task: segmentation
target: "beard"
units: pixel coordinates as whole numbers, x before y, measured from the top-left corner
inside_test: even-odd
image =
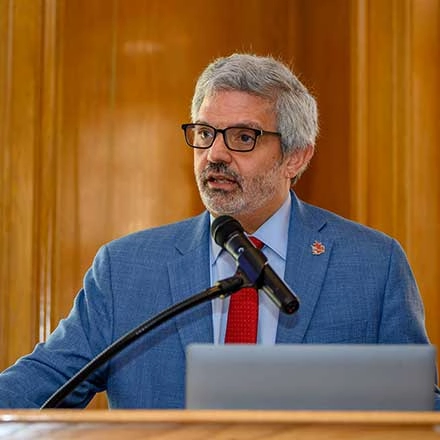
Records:
[[[248,178],[244,178],[227,166],[224,162],[210,163],[199,173],[196,172],[196,181],[202,201],[207,210],[216,215],[225,215],[236,216],[244,213],[249,214],[261,208],[270,201],[279,189],[280,181],[280,176],[279,172],[282,160],[274,163],[272,167],[258,175]],[[213,175],[234,183],[234,188],[230,190],[226,190],[215,188],[211,188],[209,185]]]

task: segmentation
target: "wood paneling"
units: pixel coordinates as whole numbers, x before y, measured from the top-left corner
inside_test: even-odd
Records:
[[[319,101],[321,131],[313,163],[296,188],[302,198],[397,236],[409,254],[425,300],[429,333],[435,342],[440,342],[440,327],[436,318],[440,300],[436,287],[440,282],[439,242],[439,112],[439,2],[435,0],[271,0],[233,1],[123,0],[0,0],[0,353],[0,369],[7,366],[45,337],[69,310],[87,268],[100,244],[132,231],[169,222],[198,213],[202,208],[193,178],[192,153],[183,140],[180,124],[189,120],[189,107],[196,77],[211,59],[239,50],[278,56],[291,65]]]
[[[350,2],[343,0],[321,1],[304,1],[298,2],[299,27],[297,53],[292,53],[300,76],[318,100],[320,132],[315,155],[308,170],[299,181],[296,190],[300,196],[309,202],[346,216],[350,214],[349,150],[350,104],[350,90],[348,86],[350,82]]]
[[[361,221],[380,228],[404,241],[406,233],[406,216],[402,214],[406,209],[405,185],[408,179],[407,152],[410,147],[410,132],[412,128],[408,122],[411,112],[411,97],[408,91],[410,68],[410,34],[408,1],[373,2],[359,2],[355,12],[354,23],[359,24],[354,30],[354,42],[352,54],[353,73],[353,101],[352,152],[354,165],[351,169],[353,181],[359,186],[353,186],[352,199],[352,212]],[[362,176],[363,182],[358,178],[357,173]]]
[[[0,253],[0,324],[1,362],[3,366],[13,362],[18,355],[28,351],[38,339],[38,311],[35,293],[35,254],[34,239],[35,199],[34,187],[40,130],[39,109],[40,105],[41,55],[42,4],[38,1],[32,2],[19,2],[3,0],[0,4],[0,14],[2,26],[0,30],[0,95],[0,162],[1,184],[0,218],[1,224]]]
[[[426,306],[428,331],[434,343],[440,344],[440,326],[438,322],[440,270],[439,250],[440,236],[439,179],[437,170],[440,164],[439,150],[440,130],[438,123],[440,116],[440,106],[437,98],[440,94],[440,3],[435,0],[414,1],[410,0],[387,1],[374,0],[353,2],[351,21],[352,25],[352,43],[351,107],[352,111],[350,180],[351,184],[351,217],[385,232],[399,239],[409,256]]]
[[[409,203],[407,237],[406,247],[425,301],[428,331],[434,343],[440,348],[440,292],[438,287],[440,283],[440,179],[439,175],[440,161],[440,13],[440,2],[436,0],[425,0],[411,3],[411,44],[410,48],[411,58],[410,87],[412,112],[408,123],[413,129],[408,150],[410,174],[407,189],[407,196]]]
[[[59,109],[58,104],[60,99],[59,92],[59,50],[57,42],[58,38],[58,15],[57,0],[46,0],[44,4],[42,19],[43,24],[42,29],[41,57],[42,63],[40,77],[40,89],[41,103],[38,116],[40,124],[40,130],[35,161],[34,195],[35,199],[34,208],[34,223],[35,279],[34,291],[38,299],[38,319],[39,341],[44,341],[52,329],[51,325],[53,298],[55,297],[53,289],[54,267],[54,262],[57,257],[55,246],[56,239],[55,230],[55,218],[57,206],[56,200],[57,182],[57,137]]]

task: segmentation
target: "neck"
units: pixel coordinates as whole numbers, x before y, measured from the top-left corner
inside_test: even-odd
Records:
[[[240,222],[240,223],[247,234],[252,234],[257,230],[259,229],[261,225],[265,223],[271,216],[273,213],[271,215],[263,217],[259,217],[255,215],[238,215],[234,216],[235,219]]]

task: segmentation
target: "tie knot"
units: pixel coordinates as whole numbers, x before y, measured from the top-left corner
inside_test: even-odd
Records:
[[[257,238],[253,236],[249,236],[249,239],[254,245],[257,249],[262,249],[262,248],[264,245],[264,243],[260,240]]]

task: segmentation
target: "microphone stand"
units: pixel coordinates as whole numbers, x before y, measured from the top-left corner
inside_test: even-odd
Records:
[[[229,278],[219,281],[209,288],[178,303],[173,305],[141,324],[118,339],[94,358],[80,370],[51,396],[39,409],[57,408],[63,399],[69,394],[84,380],[95,370],[120,351],[146,333],[179,314],[189,309],[206,301],[219,297],[227,297],[249,282],[244,275],[238,271],[235,275]]]

